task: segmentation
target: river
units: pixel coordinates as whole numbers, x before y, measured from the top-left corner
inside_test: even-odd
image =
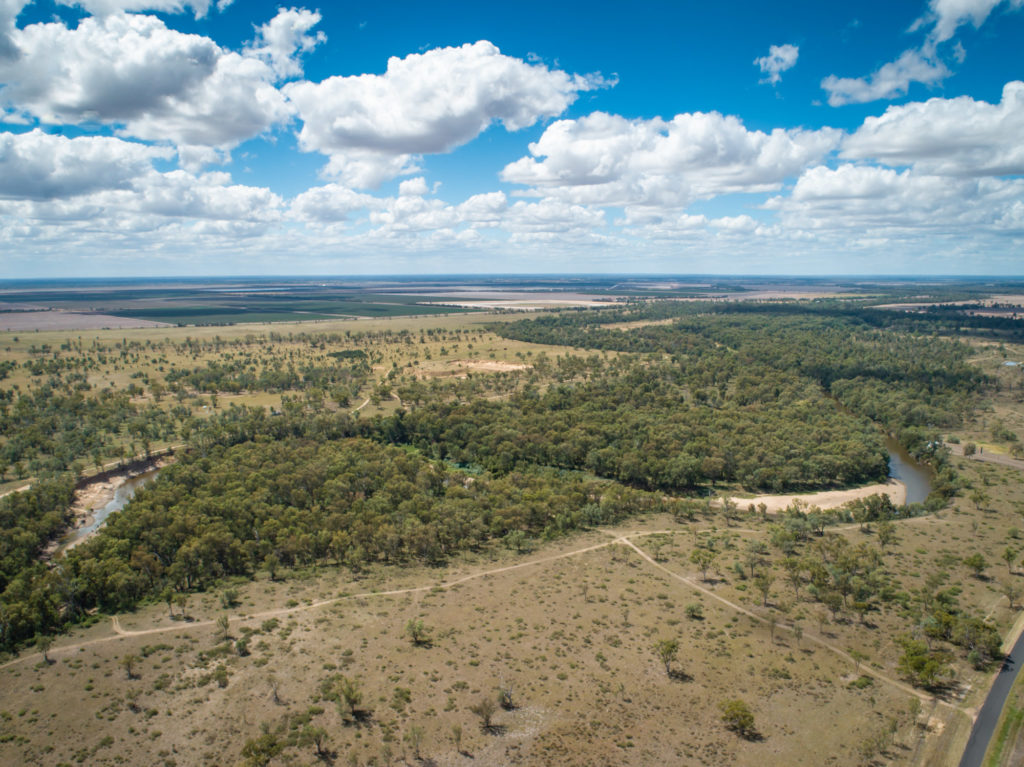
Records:
[[[160,468],[152,468],[142,473],[127,479],[115,489],[113,497],[102,507],[91,512],[92,519],[90,523],[82,527],[77,528],[67,534],[61,541],[56,553],[63,553],[89,537],[104,524],[111,513],[121,510],[134,496],[137,490],[153,479],[159,472]]]
[[[884,441],[889,457],[889,476],[904,483],[906,487],[906,504],[923,503],[932,490],[932,473],[930,469],[913,459],[905,449],[892,437],[887,436]]]

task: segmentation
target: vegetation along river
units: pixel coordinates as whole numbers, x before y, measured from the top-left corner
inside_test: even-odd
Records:
[[[98,530],[103,525],[110,514],[121,510],[134,496],[137,490],[152,480],[159,472],[160,468],[152,468],[139,475],[128,478],[115,489],[113,497],[102,507],[94,510],[90,523],[72,531],[62,540],[57,553],[62,553],[86,539]],[[931,472],[927,467],[914,460],[900,444],[890,437],[886,437],[885,444],[889,457],[889,475],[905,484],[907,489],[906,503],[923,503],[932,489]]]

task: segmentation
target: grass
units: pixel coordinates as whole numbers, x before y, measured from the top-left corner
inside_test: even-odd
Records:
[[[1020,763],[1020,758],[1024,751],[1024,677],[1018,677],[1010,692],[983,763],[985,767],[1012,767]]]

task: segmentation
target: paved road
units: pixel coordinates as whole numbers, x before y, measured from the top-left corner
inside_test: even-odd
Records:
[[[1016,679],[1022,665],[1021,660],[1024,656],[1024,634],[1022,634],[1003,663],[974,725],[966,748],[959,767],[981,767],[984,756],[994,732],[1011,687]]]

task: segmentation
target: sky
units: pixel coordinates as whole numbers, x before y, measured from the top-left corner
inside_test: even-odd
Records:
[[[1024,276],[1024,0],[905,0],[881,2],[564,2],[405,2],[289,6],[250,0],[0,0],[0,278],[167,276],[578,273]]]

